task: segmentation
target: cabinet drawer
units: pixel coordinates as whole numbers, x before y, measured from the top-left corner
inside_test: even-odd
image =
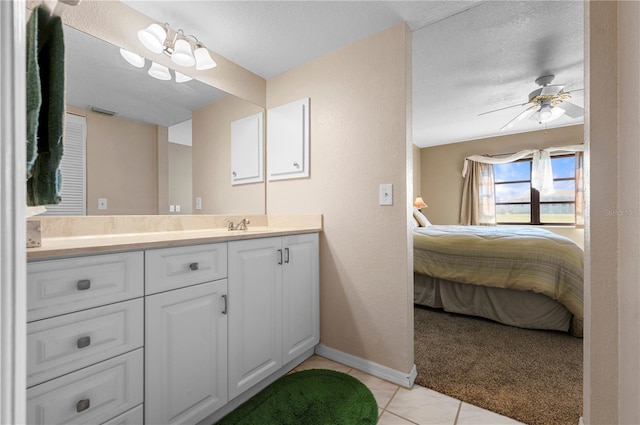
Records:
[[[106,422],[102,425],[143,425],[143,405],[140,405]]]
[[[27,385],[32,386],[48,380],[143,346],[144,336],[143,323],[144,317],[142,297],[137,299],[96,308],[30,323],[27,326]]]
[[[27,390],[27,423],[32,425],[75,424],[97,424],[105,422],[127,411],[143,402],[143,349],[131,352],[36,386]]]
[[[138,297],[142,296],[144,291],[144,258],[142,252],[125,253],[65,259],[30,262],[27,267],[27,320],[32,321]]]
[[[227,243],[215,244],[159,249],[145,251],[145,291],[147,295],[220,279],[227,277]]]

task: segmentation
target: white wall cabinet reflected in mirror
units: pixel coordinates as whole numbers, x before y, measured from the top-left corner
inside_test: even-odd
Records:
[[[263,119],[263,113],[258,113],[242,119],[231,122],[231,185],[264,182],[263,161],[264,132]]]
[[[267,168],[269,180],[278,180],[309,177],[309,109],[310,99],[306,98],[284,105],[269,109],[267,113],[267,159],[268,163]]]

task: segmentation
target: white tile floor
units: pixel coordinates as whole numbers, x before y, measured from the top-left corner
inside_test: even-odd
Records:
[[[522,423],[490,411],[485,410],[426,388],[415,385],[412,389],[407,389],[336,362],[314,355],[293,370],[297,371],[316,368],[329,369],[349,374],[362,382],[370,389],[377,401],[379,410],[378,425],[517,425]]]

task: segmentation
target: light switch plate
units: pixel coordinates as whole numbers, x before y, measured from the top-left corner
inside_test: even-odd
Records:
[[[393,205],[393,184],[381,184],[379,188],[379,204],[382,206],[386,206]]]

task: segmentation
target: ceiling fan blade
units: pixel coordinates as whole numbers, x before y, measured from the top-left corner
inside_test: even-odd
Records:
[[[511,128],[514,124],[523,119],[529,116],[538,108],[538,104],[535,104],[526,109],[514,118],[501,128],[500,131],[502,131]]]
[[[572,118],[577,118],[583,116],[584,116],[584,108],[581,107],[569,102],[565,100],[559,105],[557,106],[565,110],[566,115]]]
[[[531,102],[528,102],[526,103],[514,105],[509,106],[485,112],[478,114],[478,116],[480,116],[491,113],[495,112],[512,108],[517,107],[524,106],[530,103]]]

